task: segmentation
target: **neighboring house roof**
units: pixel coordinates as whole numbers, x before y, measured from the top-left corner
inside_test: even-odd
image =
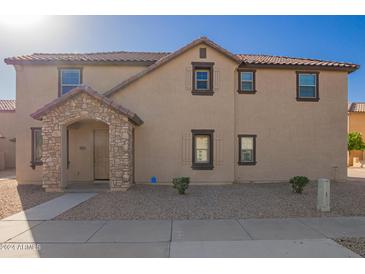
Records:
[[[128,117],[131,121],[137,125],[143,124],[143,120],[137,116],[138,115],[131,111],[116,103],[112,100],[104,96],[90,87],[86,86],[82,86],[72,89],[71,91],[57,98],[52,101],[31,114],[31,117],[38,120],[42,120],[42,117],[58,106],[64,102],[81,93],[85,93],[89,95],[107,105],[118,112],[123,114]]]
[[[14,100],[7,100],[3,99],[5,100],[0,99],[0,112],[14,112],[16,109],[16,101]]]
[[[35,53],[30,55],[26,55],[6,58],[5,63],[14,65],[19,64],[25,65],[28,64],[93,64],[98,63],[102,64],[107,63],[140,63],[148,65],[153,63],[157,61],[170,53],[164,52],[134,52],[120,51],[118,52],[110,52],[88,53]]]
[[[210,46],[220,52],[239,64],[241,61],[239,57],[223,48],[212,41],[205,37],[202,37],[195,40],[174,52],[167,55],[159,60],[155,63],[144,70],[136,74],[117,85],[108,91],[103,94],[106,96],[110,96],[117,91],[124,88],[149,73],[160,67],[173,59],[179,56],[190,49],[202,43],[206,44],[206,45]]]
[[[365,112],[365,102],[353,102],[355,103],[351,103],[349,107],[349,112]]]

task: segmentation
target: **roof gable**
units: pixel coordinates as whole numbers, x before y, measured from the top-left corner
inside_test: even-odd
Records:
[[[236,55],[223,48],[207,38],[208,37],[202,37],[195,40],[174,52],[162,58],[155,63],[144,70],[136,74],[120,83],[108,91],[103,94],[108,97],[109,97],[116,92],[124,88],[153,71],[186,52],[191,49],[200,44],[205,44],[213,48],[227,57],[234,61],[238,64],[241,63],[241,59]]]
[[[138,115],[131,111],[116,103],[112,100],[104,96],[90,87],[86,86],[82,86],[72,89],[71,91],[52,101],[39,109],[30,115],[33,118],[37,120],[41,120],[44,115],[45,115],[61,104],[77,95],[81,93],[85,93],[97,100],[100,101],[116,111],[123,114],[129,118],[134,124],[139,125],[143,124],[143,120],[138,117]]]

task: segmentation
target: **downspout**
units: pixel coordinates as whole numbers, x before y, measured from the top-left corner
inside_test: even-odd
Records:
[[[239,182],[238,177],[238,159],[237,150],[238,152],[237,145],[238,145],[237,138],[237,94],[236,90],[240,87],[236,86],[238,87],[235,86],[238,85],[238,66],[234,71],[234,88],[233,93],[234,91],[233,102],[233,110],[234,114],[233,125],[234,128],[233,133],[234,131],[233,141],[234,149],[233,147],[234,152],[233,154],[234,178],[234,183],[238,183]]]

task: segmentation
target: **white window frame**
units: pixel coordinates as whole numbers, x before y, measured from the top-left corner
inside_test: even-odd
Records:
[[[63,93],[63,87],[76,87],[81,85],[81,73],[82,73],[80,68],[61,68],[60,71],[60,96],[64,95],[66,93]],[[76,71],[79,73],[79,77],[78,81],[79,83],[78,85],[70,84],[63,84],[63,72],[67,72],[68,71]]]
[[[240,90],[244,92],[250,92],[254,91],[254,72],[252,71],[240,71]],[[243,75],[245,73],[250,73],[252,77],[252,79],[250,80],[243,80],[242,74]],[[248,90],[243,89],[243,85],[242,84],[246,82],[247,83],[251,83],[252,87],[252,89]]]
[[[210,69],[196,69],[195,72],[195,80],[194,87],[195,85],[195,90],[199,91],[199,90],[203,91],[210,90]],[[207,72],[207,79],[205,80],[198,80],[197,75],[198,72]],[[207,87],[206,89],[200,88],[198,88],[198,84],[197,86],[198,81],[206,81],[207,83]]]
[[[314,73],[298,73],[298,97],[301,98],[317,98],[317,80],[318,74]],[[314,85],[301,85],[300,83],[300,79],[301,75],[309,75],[314,76],[314,81],[315,81]],[[301,93],[301,87],[314,87],[314,96],[309,96],[311,97],[306,96],[302,96]]]

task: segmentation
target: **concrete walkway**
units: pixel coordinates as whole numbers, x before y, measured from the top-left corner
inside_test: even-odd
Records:
[[[130,220],[108,221],[4,221],[0,221],[0,253],[0,257],[359,257],[358,255],[334,242],[329,238],[346,237],[365,237],[365,217],[331,217],[325,218],[258,219],[196,220]]]
[[[70,194],[65,194],[59,197],[26,210],[2,219],[4,221],[23,221],[50,220],[64,212],[72,208],[96,195],[96,193],[68,193]]]
[[[349,167],[347,170],[347,172],[348,180],[353,181],[364,181],[365,179],[365,168],[361,168]]]

